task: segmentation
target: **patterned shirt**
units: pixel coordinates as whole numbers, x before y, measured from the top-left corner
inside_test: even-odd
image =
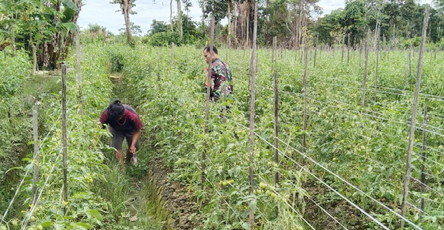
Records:
[[[232,94],[233,90],[232,81],[232,76],[231,71],[228,66],[223,61],[218,58],[212,63],[211,74],[211,78],[213,82],[212,86],[211,91],[210,99],[213,101],[217,101],[220,98],[225,97],[231,94]]]

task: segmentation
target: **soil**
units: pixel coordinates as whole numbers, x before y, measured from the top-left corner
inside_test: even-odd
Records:
[[[166,168],[162,163],[160,159],[152,159],[149,164],[148,176],[152,179],[161,192],[161,196],[171,216],[174,221],[173,225],[175,229],[186,230],[197,228],[200,222],[199,208],[195,198],[192,195],[186,188],[185,186],[177,182],[169,180],[168,175],[171,171],[171,169]]]

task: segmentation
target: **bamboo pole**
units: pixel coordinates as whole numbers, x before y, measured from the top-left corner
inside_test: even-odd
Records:
[[[317,49],[317,46],[319,35],[318,33],[316,36],[316,38],[314,46],[314,56],[313,67],[316,67]],[[335,49],[333,49],[333,57],[335,53]]]
[[[347,64],[351,63],[350,62],[350,44],[351,46],[350,41],[351,37],[350,39],[350,33],[348,33],[347,38],[348,36],[347,43]]]
[[[409,190],[410,179],[411,175],[412,159],[413,148],[416,128],[417,114],[418,101],[421,83],[421,79],[423,60],[426,38],[427,27],[429,18],[429,10],[428,6],[425,10],[424,17],[422,33],[422,40],[419,53],[417,72],[415,89],[412,107],[412,114],[410,126],[409,140],[408,145],[408,150],[406,158],[406,171],[403,184],[403,192],[401,214],[403,216],[405,216],[406,210],[407,199]],[[404,228],[405,221],[401,219],[401,228]]]
[[[306,149],[306,145],[307,147],[306,140],[306,134],[305,134],[307,127],[307,82],[308,62],[308,52],[309,52],[307,44],[305,44],[304,51],[304,64],[303,83],[304,100],[303,117],[303,126],[302,145],[302,151],[305,155]]]
[[[424,193],[425,193],[425,185],[426,181],[425,174],[425,166],[427,158],[427,152],[426,137],[427,131],[426,133],[427,127],[427,106],[424,106],[423,122],[422,127],[422,158],[421,175],[420,179],[421,183],[421,192]],[[420,206],[420,208],[423,212],[425,207],[424,199],[425,198],[421,197]]]
[[[76,43],[76,68],[77,78],[79,90],[79,103],[80,107],[79,107],[81,116],[82,115],[84,115],[83,104],[83,86],[82,88],[83,81],[82,77],[80,61],[81,61],[80,49],[80,45],[79,28],[78,28],[75,35]]]
[[[365,58],[365,62],[363,78],[362,87],[361,106],[364,107],[365,107],[365,100],[366,94],[367,82],[368,68],[369,44],[368,45],[369,40],[370,30],[368,30],[367,36],[365,40],[364,51]]]
[[[249,184],[250,182],[249,194],[253,196],[254,190],[254,171],[253,164],[254,166],[255,148],[254,136],[255,118],[255,91],[256,85],[257,65],[256,58],[257,26],[257,12],[258,5],[257,0],[255,0],[254,9],[254,16],[253,37],[252,48],[250,66],[250,97],[251,95],[250,102],[250,124],[249,128],[250,132],[250,136],[249,140],[250,146],[250,152],[249,175]],[[255,224],[254,205],[250,203],[249,220],[250,228],[254,230]]]
[[[37,198],[37,194],[38,186],[37,184],[39,179],[39,169],[38,164],[39,156],[39,152],[38,131],[38,102],[36,102],[33,107],[32,110],[33,118],[32,122],[33,126],[34,152],[33,161],[33,177],[32,200],[33,206],[35,203]]]
[[[206,96],[205,114],[204,131],[207,136],[209,132],[208,123],[209,125],[209,114],[210,100],[211,84],[212,86],[211,80],[212,82],[211,75],[212,64],[211,60],[208,64],[208,67],[207,78],[206,82],[208,82]],[[212,60],[213,53],[214,39],[214,28],[215,20],[213,15],[211,15],[210,34],[210,46],[209,59]],[[206,146],[203,151],[202,154],[201,160],[202,160],[201,164],[202,172],[201,178],[202,184],[203,185],[206,178],[205,172],[206,166],[206,151],[208,146]],[[205,142],[206,144],[207,145],[207,142]]]
[[[175,48],[175,44],[173,42],[171,45],[171,66],[169,67],[173,67],[174,65]]]
[[[380,31],[379,20],[376,27],[375,36],[375,47],[376,55],[375,59],[376,59],[375,65],[375,69],[374,86],[374,87],[375,92],[374,97],[375,102],[377,99],[376,94],[378,86],[378,77],[379,59],[379,51],[380,53],[379,44],[379,29]]]
[[[274,160],[277,166],[279,166],[278,138],[279,124],[279,103],[278,84],[277,80],[276,63],[275,55],[277,43],[277,38],[273,36],[272,62],[272,70],[274,86],[274,148],[275,146],[274,153]],[[275,174],[275,185],[277,189],[279,185],[279,173],[278,170]]]
[[[66,213],[68,200],[68,171],[67,166],[68,168],[67,162],[68,158],[67,153],[67,113],[66,102],[67,88],[66,90],[67,85],[66,78],[67,66],[64,61],[61,66],[62,70],[62,140],[63,162],[63,177],[64,175],[63,191],[64,213]]]

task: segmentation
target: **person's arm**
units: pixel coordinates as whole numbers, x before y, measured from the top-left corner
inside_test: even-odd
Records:
[[[107,123],[108,117],[107,110],[104,111],[104,113],[103,111],[99,120],[100,124],[101,122],[102,129],[105,129],[106,128],[105,124]]]
[[[131,146],[130,146],[129,150],[132,154],[136,154],[135,153],[137,149],[136,148],[136,144],[139,139],[141,132],[141,130],[138,130],[137,132],[133,134]]]
[[[133,134],[132,141],[131,145],[129,147],[129,151],[134,154],[135,153],[137,149],[136,148],[136,144],[139,139],[143,125],[138,115],[134,113],[131,113],[130,118],[134,123],[136,127],[136,132]]]

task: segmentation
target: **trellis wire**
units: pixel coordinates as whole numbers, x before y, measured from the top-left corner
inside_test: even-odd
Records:
[[[287,155],[278,150],[281,155],[287,159],[288,159],[300,167],[312,176],[323,184],[328,188],[345,200],[362,213],[368,217],[383,228],[388,230],[388,228],[382,224],[382,223],[366,212],[361,208],[353,202],[351,201],[343,195],[316,176],[309,171],[303,166],[302,166],[293,159]],[[325,169],[325,170],[333,175],[334,175],[338,176],[332,172],[324,167],[323,166],[312,159],[305,154],[303,154],[298,150],[297,150],[286,143],[282,143],[285,144],[303,156],[316,164],[321,167]],[[257,136],[263,141],[269,145],[269,146],[274,147],[272,144],[259,135],[259,134],[255,133],[256,137]],[[382,204],[386,209],[391,210],[391,209]],[[238,124],[245,128],[247,128],[241,124]],[[345,182],[350,185],[352,185],[348,182]],[[412,222],[413,226],[417,226],[413,224]],[[283,142],[280,139],[281,143]],[[420,229],[419,226],[418,229]]]
[[[4,213],[0,222],[0,228],[2,225],[4,221],[5,223],[5,219],[9,211],[9,210],[12,206],[15,201],[15,199],[18,194],[20,190],[22,185],[23,185],[25,179],[31,169],[31,167],[29,167],[25,173],[25,174],[19,184],[15,192],[13,197],[10,202],[7,208]],[[46,136],[42,139],[45,140],[49,136],[50,132],[48,132]],[[41,148],[43,144],[43,140],[39,147],[40,148]],[[36,160],[34,155],[33,161]]]
[[[397,213],[379,201],[368,195],[354,185],[344,179],[314,160],[310,157],[305,154],[304,154],[295,148],[279,139],[281,143],[282,143],[288,146],[294,150],[301,155],[302,155],[307,159],[308,159],[313,163],[320,167],[345,183],[370,199],[380,205],[400,218],[404,220],[412,226],[417,229],[421,229],[421,228],[409,220],[402,216]],[[272,147],[274,146],[272,145],[261,136],[259,134],[255,133],[258,137]],[[286,155],[286,159],[289,159],[294,163],[299,165],[295,160]],[[244,127],[246,127],[241,124],[240,125]],[[280,151],[279,152],[282,154]]]
[[[21,230],[23,230],[25,229],[30,218],[38,205],[38,203],[46,186],[48,183],[49,179],[52,175],[52,173],[56,165],[56,163],[60,157],[62,155],[58,154],[57,157],[53,163],[53,165],[40,191],[39,195],[38,195],[34,205],[33,205],[31,209],[25,217],[22,222],[22,226]]]

